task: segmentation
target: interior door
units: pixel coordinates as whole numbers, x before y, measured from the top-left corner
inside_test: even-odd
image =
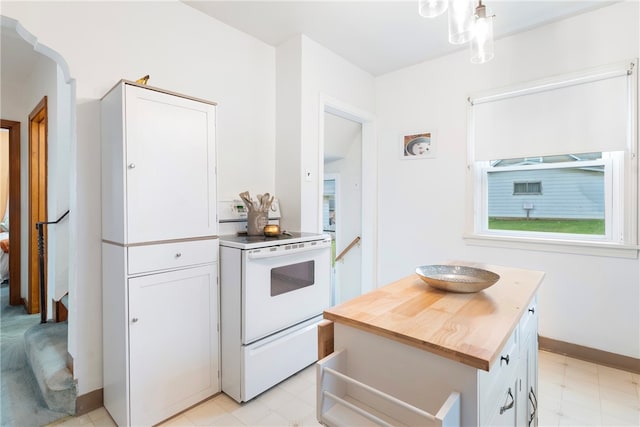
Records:
[[[43,259],[43,265],[39,265],[39,237],[35,226],[37,222],[47,221],[47,134],[48,120],[47,97],[45,96],[34,109],[29,116],[29,179],[28,183],[29,199],[28,209],[29,223],[28,280],[28,290],[26,302],[27,313],[31,314],[40,312],[41,301],[47,301],[47,255]],[[47,227],[43,227],[43,252],[47,254]],[[42,272],[44,295],[40,291],[40,276]]]
[[[216,263],[204,266],[129,279],[129,345],[131,425],[152,425],[212,395],[220,390],[218,378],[218,363]]]
[[[215,147],[215,109],[213,105],[164,93],[128,85],[126,89],[126,159],[128,218],[127,234],[129,243],[157,241],[213,235],[217,232],[216,214]]]

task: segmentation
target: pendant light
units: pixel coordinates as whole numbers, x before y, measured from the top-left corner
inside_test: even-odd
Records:
[[[474,0],[450,0],[448,17],[449,15],[449,42],[452,44],[461,44],[469,42],[472,37],[472,29],[474,22]]]
[[[442,14],[447,10],[448,4],[448,0],[419,0],[419,14],[424,17],[431,18],[436,17]]]
[[[489,61],[494,57],[493,38],[493,19],[495,15],[487,16],[486,7],[482,4],[482,0],[477,0],[479,5],[475,6],[475,0],[419,0],[419,14],[424,17],[432,18],[441,15],[448,9],[449,39],[450,44],[461,44],[470,42],[471,62],[481,64]]]
[[[482,0],[479,0],[474,17],[473,34],[470,45],[471,49],[471,63],[486,63],[494,57],[493,36],[493,16],[486,16],[486,7],[482,4]]]

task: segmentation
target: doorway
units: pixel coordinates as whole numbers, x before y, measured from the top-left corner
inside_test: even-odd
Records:
[[[370,114],[337,100],[322,96],[321,102],[321,119],[320,123],[321,143],[321,170],[324,178],[321,182],[322,211],[323,227],[330,222],[328,215],[334,215],[335,231],[328,232],[335,235],[335,261],[334,303],[345,301],[377,287],[376,249],[377,244],[376,221],[377,178],[376,167],[376,153],[373,118]],[[334,198],[333,213],[331,207],[331,198]],[[325,179],[328,190],[325,194]]]
[[[361,294],[362,270],[361,238],[362,234],[362,124],[325,112],[324,183],[323,206],[323,232],[331,234],[335,249],[335,257],[332,264],[333,270],[333,302],[337,304],[353,298]]]
[[[29,232],[28,273],[28,289],[26,303],[27,313],[32,314],[40,312],[40,300],[47,301],[47,287],[46,283],[47,257],[44,257],[43,274],[45,283],[43,283],[44,294],[40,295],[39,238],[35,223],[47,221],[47,124],[48,120],[47,105],[47,98],[45,95],[29,116],[29,180],[28,184],[29,210],[28,216]],[[44,228],[43,234],[42,250],[46,253],[47,243],[46,228]]]
[[[21,281],[20,268],[21,263],[20,258],[21,250],[20,227],[21,222],[20,213],[20,122],[1,119],[0,122],[0,128],[8,130],[9,148],[8,152],[9,158],[9,196],[8,200],[9,208],[9,245],[10,249],[9,264],[9,304],[13,306],[19,305],[23,303],[20,292],[20,285]]]

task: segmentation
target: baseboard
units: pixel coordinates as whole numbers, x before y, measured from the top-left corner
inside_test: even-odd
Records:
[[[630,357],[588,347],[539,336],[539,349],[568,356],[573,358],[635,373],[640,375],[640,359]]]
[[[103,389],[101,388],[77,397],[76,400],[76,416],[79,416],[100,408],[104,405],[103,398]]]

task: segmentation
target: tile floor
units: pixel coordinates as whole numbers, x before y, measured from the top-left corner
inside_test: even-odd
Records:
[[[539,426],[601,426],[606,427],[629,426],[640,426],[640,375],[606,367],[556,354],[539,351]],[[240,405],[222,393],[163,423],[161,427],[230,426],[318,426],[315,416],[315,368],[313,365],[244,405]],[[78,426],[97,427],[115,426],[105,409],[101,408],[83,416],[66,418],[51,425],[58,427]]]

